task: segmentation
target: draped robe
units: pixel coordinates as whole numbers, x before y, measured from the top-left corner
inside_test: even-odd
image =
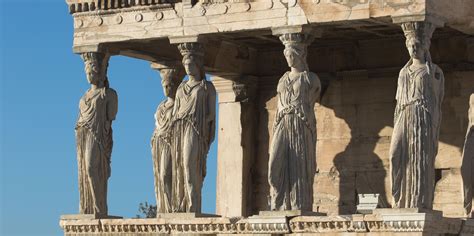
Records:
[[[176,93],[174,110],[173,137],[173,158],[172,163],[173,167],[172,182],[173,187],[172,192],[172,204],[173,212],[201,212],[201,191],[204,178],[206,174],[206,160],[209,147],[214,138],[215,120],[215,89],[212,83],[205,80],[193,84],[189,81],[183,81],[178,88]]]
[[[268,178],[270,186],[271,203],[270,204],[271,210],[297,210],[312,211],[313,183],[316,167],[315,153],[316,145],[316,121],[314,111],[314,105],[319,96],[321,84],[319,79],[314,73],[308,72],[301,72],[298,77],[291,79],[289,71],[283,75],[279,81],[277,89],[278,94],[277,99],[278,106],[274,124],[274,131],[269,154],[269,173]]]
[[[465,138],[465,141],[463,151],[463,161],[461,169],[465,176],[463,176],[464,188],[464,205],[467,215],[471,214],[472,208],[473,195],[474,179],[474,172],[473,174],[474,168],[474,92],[470,97],[470,107],[468,113],[469,118],[469,122]]]
[[[440,68],[432,64],[419,67],[414,69],[410,68],[411,60],[401,71],[399,76],[396,97],[397,102],[394,120],[394,129],[391,142],[390,153],[392,180],[392,192],[395,208],[417,208],[432,209],[434,195],[435,179],[435,173],[434,164],[438,149],[438,142],[439,130],[441,119],[441,105],[444,94],[444,77]]]
[[[93,90],[91,88],[81,99],[79,105],[79,117],[76,126],[76,131],[77,153],[80,200],[80,214],[94,214],[103,216],[107,215],[107,181],[110,176],[110,165],[113,142],[111,125],[117,113],[117,94],[113,89],[107,88],[101,88]]]
[[[157,212],[162,213],[167,213],[172,212],[171,205],[171,177],[172,173],[171,154],[171,140],[172,114],[174,101],[168,99],[162,102],[158,107],[155,114],[155,121],[156,126],[151,141],[153,164],[155,183],[155,192],[157,207]]]

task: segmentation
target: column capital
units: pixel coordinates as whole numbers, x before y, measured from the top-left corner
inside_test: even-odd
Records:
[[[273,35],[278,36],[286,34],[297,34],[295,33],[304,34],[308,34],[318,38],[322,36],[322,29],[316,29],[312,27],[309,25],[295,25],[297,26],[292,26],[274,27],[271,29]]]
[[[189,35],[187,36],[179,36],[169,37],[170,44],[174,44],[191,43],[199,43],[203,44],[207,42],[207,40],[201,35]]]
[[[219,96],[219,103],[238,102],[249,102],[254,98],[257,85],[255,76],[230,75],[224,76],[212,76],[212,82],[214,85]]]
[[[392,16],[392,22],[395,24],[400,24],[412,22],[427,22],[432,24],[437,27],[444,27],[446,21],[447,20],[442,17],[437,16],[433,15],[420,14],[416,15],[412,15],[396,16]]]
[[[177,60],[169,60],[165,61],[158,61],[152,62],[150,63],[150,67],[155,70],[170,69],[177,69],[182,67],[182,65],[181,61]]]
[[[77,54],[88,53],[88,52],[103,53],[107,53],[107,49],[101,44],[92,44],[94,45],[89,45],[73,46],[73,52]]]
[[[151,68],[156,71],[160,74],[162,80],[164,80],[171,79],[176,87],[172,89],[176,90],[186,74],[183,66],[181,62],[182,61],[174,60],[170,60],[168,61],[164,61],[152,62],[150,65]]]

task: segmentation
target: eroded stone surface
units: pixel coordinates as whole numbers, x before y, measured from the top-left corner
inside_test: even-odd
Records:
[[[157,212],[168,213],[173,211],[172,204],[172,177],[173,173],[172,160],[172,147],[171,143],[172,139],[173,114],[174,102],[176,91],[183,78],[184,74],[181,66],[175,63],[173,65],[159,68],[164,94],[167,98],[159,104],[154,116],[155,120],[155,129],[152,136],[151,143],[153,163],[153,167],[155,184],[155,192],[157,208]]]
[[[102,53],[84,53],[82,56],[84,60],[86,73],[88,82],[91,84],[91,88],[84,94],[79,103],[79,116],[76,126],[76,138],[80,200],[79,207],[80,214],[93,214],[99,217],[104,217],[108,215],[107,202],[107,183],[111,173],[111,169],[110,165],[113,142],[112,137],[112,121],[115,120],[118,108],[117,92],[109,87],[107,76],[108,56]]]
[[[213,84],[206,80],[204,69],[204,52],[203,47],[200,43],[194,42],[188,43],[181,43],[178,47],[183,56],[183,65],[187,74],[189,79],[182,82],[179,86],[176,93],[175,104],[173,110],[172,163],[173,168],[172,187],[172,195],[171,204],[173,212],[193,212],[200,213],[202,197],[201,192],[204,179],[206,175],[206,168],[207,154],[211,143],[214,141],[216,120],[215,117],[215,108],[216,92]]]
[[[285,47],[284,54],[291,71],[286,72],[279,80],[277,88],[277,111],[273,125],[274,135],[270,144],[269,154],[268,177],[270,188],[270,208],[275,211],[290,210],[296,210],[311,211],[312,207],[313,190],[312,185],[316,169],[316,164],[314,159],[316,144],[316,122],[314,112],[314,106],[320,96],[321,84],[317,75],[309,71],[306,60],[307,50],[307,45],[311,43],[312,39],[310,34],[298,33],[289,33],[279,36]]]

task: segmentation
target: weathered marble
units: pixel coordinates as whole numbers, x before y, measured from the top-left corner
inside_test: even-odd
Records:
[[[396,97],[397,102],[394,118],[394,129],[392,137],[390,150],[392,182],[392,192],[395,208],[421,208],[432,209],[433,205],[435,181],[435,160],[438,150],[438,140],[441,121],[441,106],[444,95],[444,75],[440,68],[432,62],[429,50],[431,37],[436,27],[429,22],[412,22],[402,24],[406,39],[406,43],[411,59],[400,72]]]
[[[178,47],[183,57],[182,62],[189,79],[182,82],[177,89],[173,113],[173,152],[172,165],[173,169],[172,180],[172,212],[201,212],[201,191],[203,182],[206,175],[206,163],[207,155],[210,145],[214,139],[215,127],[215,114],[216,92],[213,84],[206,80],[203,65],[204,50],[201,43],[181,43]]]
[[[278,101],[277,110],[273,126],[274,132],[269,151],[268,179],[270,187],[270,210],[297,210],[312,211],[313,181],[316,170],[315,150],[316,146],[316,121],[314,113],[314,106],[320,95],[321,87],[320,81],[316,74],[310,72],[306,61],[307,51],[307,45],[311,43],[312,39],[310,34],[296,33],[281,34],[280,39],[285,46],[284,54],[291,71],[286,72],[280,79],[277,88],[277,97]]]
[[[110,42],[119,42],[134,39],[142,39],[147,40],[170,36],[205,34],[251,30],[258,30],[291,25],[314,24],[344,24],[352,21],[369,22],[375,25],[388,18],[412,18],[423,21],[426,15],[446,20],[448,26],[470,34],[474,32],[471,22],[474,18],[470,13],[474,8],[474,4],[466,0],[452,0],[453,4],[436,1],[418,0],[343,0],[290,1],[286,2],[271,0],[234,1],[223,1],[211,2],[204,0],[163,2],[151,1],[130,1],[66,0],[70,10],[74,17],[74,26],[75,30],[74,39],[75,50],[79,52],[84,47]]]
[[[183,78],[184,74],[181,67],[177,65],[173,67],[158,68],[161,77],[164,94],[167,98],[158,105],[155,115],[155,129],[151,141],[155,187],[155,192],[157,207],[157,212],[162,213],[167,213],[172,212],[171,201],[172,195],[172,147],[171,143],[172,139],[172,129],[174,100],[177,89]]]
[[[81,99],[79,103],[79,117],[76,126],[76,135],[80,201],[80,214],[94,214],[98,217],[103,217],[107,216],[107,181],[111,174],[111,169],[110,165],[113,142],[112,137],[112,122],[116,117],[118,105],[117,93],[109,87],[107,76],[108,56],[101,53],[85,53],[81,56],[84,60],[87,79],[91,86]]]
[[[182,59],[171,38],[177,37],[205,37],[207,41],[201,44],[207,51],[202,63],[217,89],[219,97],[218,158],[216,202],[216,213],[230,218],[195,219],[181,215],[167,215],[168,219],[142,220],[61,220],[67,235],[150,235],[162,233],[228,234],[233,233],[304,233],[392,235],[454,234],[458,233],[473,234],[474,223],[459,219],[469,214],[469,181],[472,165],[466,151],[462,155],[466,134],[466,102],[474,89],[474,48],[473,1],[463,0],[438,1],[418,0],[361,0],[290,1],[258,0],[246,1],[208,0],[163,2],[155,1],[129,1],[67,0],[74,20],[74,52],[103,52],[155,62]],[[442,211],[444,216],[408,211],[398,208],[393,213],[355,215],[358,194],[380,194],[379,206],[389,208],[391,204],[387,197],[392,195],[390,161],[390,141],[400,138],[392,131],[400,126],[393,123],[398,72],[408,59],[399,24],[414,21],[434,22],[440,27],[433,36],[431,51],[433,61],[442,68],[446,76],[446,97],[440,109],[445,114],[440,125],[439,148],[429,176],[435,185],[433,209]],[[313,193],[312,210],[337,216],[322,217],[289,215],[272,218],[246,217],[268,209],[270,145],[280,130],[273,127],[279,110],[278,84],[288,65],[282,52],[282,46],[273,29],[278,28],[304,28],[321,31],[314,43],[308,46],[308,71],[316,71],[321,81],[321,102],[310,109],[318,122],[315,126],[318,133],[313,160],[317,161],[315,181],[308,187]],[[179,185],[183,189],[201,184],[204,170],[189,170],[199,176],[190,184],[185,182],[184,161],[174,161],[172,167],[184,171]],[[196,154],[199,165],[206,158]],[[436,130],[425,123],[423,130]],[[182,144],[171,147],[182,147],[186,141],[176,138]],[[206,145],[197,142],[198,150]],[[423,153],[435,154],[427,148]],[[189,135],[191,141],[198,135]],[[272,211],[278,215],[286,212]]]
[[[138,235],[143,236],[162,234],[184,234],[188,235],[217,234],[277,234],[297,234],[352,235],[352,234],[389,236],[394,235],[444,235],[449,234],[472,235],[474,231],[474,219],[463,219],[443,218],[440,212],[426,212],[415,209],[381,209],[372,214],[361,215],[363,214],[332,216],[298,216],[294,217],[256,216],[245,218],[206,217],[182,218],[134,219],[61,219],[60,224],[64,231],[66,236],[87,235],[97,235],[104,236],[117,235],[134,236]]]
[[[219,95],[218,104],[219,108],[218,121],[217,165],[216,188],[216,214],[228,217],[234,217],[247,216],[251,214],[252,200],[251,196],[252,192],[252,187],[251,164],[254,159],[256,142],[255,141],[255,122],[256,124],[254,97],[255,84],[252,84],[257,78],[235,75],[212,76],[212,83],[214,84]]]

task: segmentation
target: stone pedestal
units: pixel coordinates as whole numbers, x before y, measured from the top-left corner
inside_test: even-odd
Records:
[[[371,215],[365,215],[364,219],[367,223],[370,232],[417,232],[421,235],[428,233],[436,235],[436,234],[451,233],[453,234],[458,232],[461,225],[461,221],[457,219],[442,218],[442,212],[438,211],[420,209],[416,208],[406,208],[404,209],[375,209]]]
[[[186,219],[205,218],[213,218],[220,217],[219,215],[200,213],[190,212],[188,213],[157,213],[157,217],[155,218],[170,219]]]
[[[322,213],[305,211],[297,210],[289,210],[285,211],[261,211],[259,212],[259,216],[264,217],[271,217],[278,216],[287,217],[306,216],[324,216],[327,214]]]
[[[103,219],[121,219],[124,217],[118,216],[100,216],[93,214],[69,214],[65,215],[61,215],[60,219],[61,221],[66,220],[86,220]]]

